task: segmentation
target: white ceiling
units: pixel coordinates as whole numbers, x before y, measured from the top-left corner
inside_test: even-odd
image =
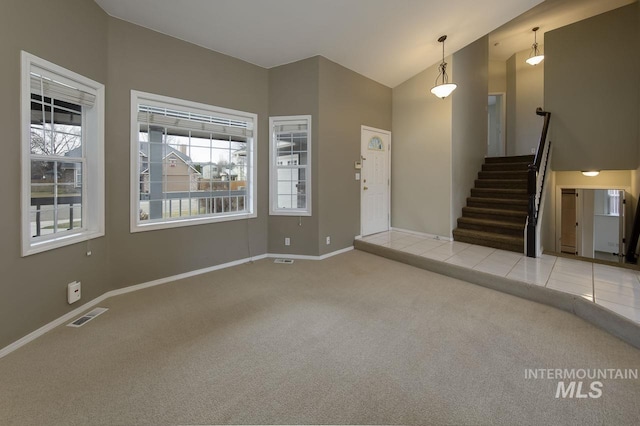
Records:
[[[389,87],[394,87],[441,60],[442,46],[436,41],[440,35],[447,34],[446,55],[453,53],[539,4],[542,0],[273,0],[94,0],[110,15],[136,24],[266,68],[282,65],[317,55],[323,56]],[[540,7],[547,6],[540,13],[531,12],[515,20],[490,37],[491,56],[507,56],[532,44],[531,28],[538,24],[543,32],[562,25],[562,19],[548,23],[543,19],[546,13],[556,11],[555,4],[570,4],[567,20],[576,15],[574,9],[585,9],[588,16],[605,11],[636,0],[546,0]]]

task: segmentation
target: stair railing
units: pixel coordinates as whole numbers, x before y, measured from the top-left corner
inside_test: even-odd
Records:
[[[551,151],[551,141],[547,139],[551,113],[537,107],[536,114],[544,117],[544,122],[541,135],[534,160],[528,167],[528,214],[525,235],[525,243],[526,256],[536,258],[540,253],[540,236],[541,214],[543,210],[544,198],[544,191]]]

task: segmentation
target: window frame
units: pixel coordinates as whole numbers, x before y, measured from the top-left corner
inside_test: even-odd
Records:
[[[105,88],[103,84],[24,51],[21,51],[21,93],[20,97],[21,107],[21,223],[22,229],[21,244],[23,257],[104,236],[105,232],[105,193],[104,142]],[[82,108],[82,145],[83,149],[82,160],[82,227],[34,238],[31,231],[31,159],[31,72],[33,68],[46,77],[53,77],[56,81],[73,86],[94,95],[95,99],[92,108]],[[64,161],[64,157],[51,155],[53,161]]]
[[[604,199],[605,203],[604,210],[605,214],[609,216],[613,216],[617,217],[620,216],[619,206],[620,200],[620,190],[616,189],[607,189]]]
[[[257,156],[258,136],[258,118],[257,114],[161,95],[131,89],[131,103],[130,110],[131,118],[130,141],[130,232],[134,233],[230,221],[257,218],[257,171],[258,160]],[[246,212],[234,212],[223,215],[217,213],[177,219],[140,223],[139,205],[140,199],[140,174],[138,170],[138,158],[140,154],[138,108],[140,104],[165,108],[187,109],[191,112],[211,115],[240,117],[253,123],[253,135],[247,138],[247,183],[250,188],[247,192]]]
[[[293,116],[273,116],[269,117],[269,127],[270,131],[269,136],[269,171],[269,214],[275,216],[312,216],[312,122],[312,115],[295,115]],[[307,121],[307,164],[303,166],[297,165],[299,169],[304,167],[306,179],[305,192],[306,208],[292,208],[288,209],[278,208],[278,194],[277,190],[278,178],[278,162],[277,149],[274,138],[274,126],[279,122]]]

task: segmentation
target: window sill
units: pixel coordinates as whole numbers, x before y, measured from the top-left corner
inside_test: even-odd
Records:
[[[271,216],[299,216],[308,217],[313,216],[311,212],[307,210],[300,210],[288,209],[286,210],[282,210],[270,211],[269,214]]]
[[[163,222],[155,222],[143,224],[136,223],[132,223],[130,231],[132,233],[142,232],[190,226],[216,223],[255,218],[257,217],[257,213],[242,213],[238,214],[231,214],[223,216],[198,218],[188,218]]]
[[[55,249],[101,237],[105,235],[103,231],[85,231],[77,233],[62,236],[31,244],[27,247],[23,247],[22,253],[22,257],[44,252]]]

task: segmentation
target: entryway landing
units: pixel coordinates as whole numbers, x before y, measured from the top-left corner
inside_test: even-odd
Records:
[[[372,245],[387,248],[400,254],[410,254],[442,263],[437,267],[446,269],[446,265],[455,265],[471,271],[477,271],[519,282],[562,292],[592,302],[634,322],[636,326],[640,326],[640,271],[549,255],[544,255],[538,258],[530,258],[518,253],[460,242],[440,240],[411,233],[394,230],[368,236],[358,240]],[[356,242],[356,248],[367,250]]]

